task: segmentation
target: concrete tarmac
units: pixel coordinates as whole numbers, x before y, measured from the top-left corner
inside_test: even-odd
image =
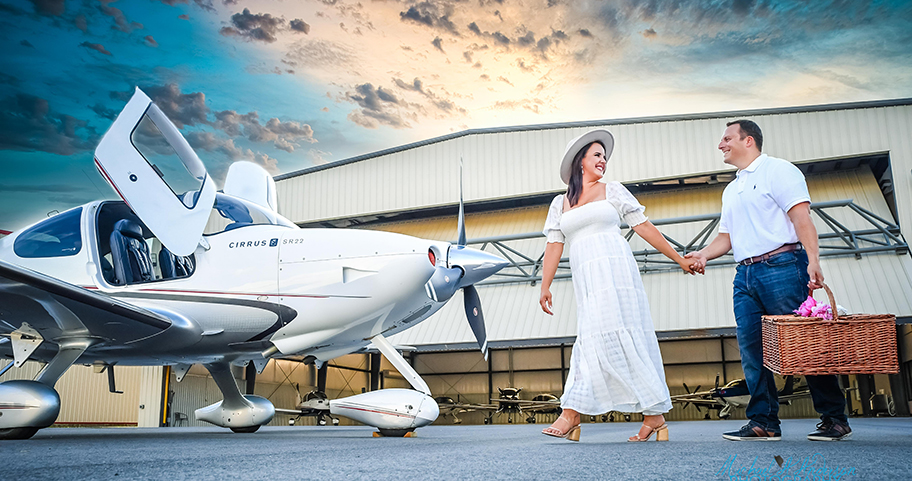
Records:
[[[852,438],[839,442],[810,442],[804,437],[816,425],[814,419],[784,420],[782,426],[784,434],[781,442],[733,442],[722,439],[721,432],[738,429],[745,421],[670,422],[670,442],[626,443],[626,438],[635,433],[638,423],[584,423],[579,444],[539,434],[546,424],[459,426],[431,426],[419,429],[415,438],[374,438],[370,427],[265,427],[253,434],[236,434],[221,428],[111,428],[105,429],[47,428],[28,441],[0,441],[0,480],[118,480],[131,479],[206,480],[247,479],[259,480],[414,479],[510,479],[646,479],[650,480],[775,479],[912,480],[912,418],[851,418]]]

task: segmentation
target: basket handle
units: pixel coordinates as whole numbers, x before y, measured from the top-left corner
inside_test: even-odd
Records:
[[[838,320],[838,315],[835,298],[833,293],[827,284],[821,283],[822,287],[826,292],[829,300],[834,321]],[[809,288],[809,296],[812,297],[814,290]]]

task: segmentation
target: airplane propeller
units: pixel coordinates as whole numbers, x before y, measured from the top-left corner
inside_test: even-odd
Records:
[[[686,384],[687,383],[683,383],[683,385],[688,395],[689,394],[693,394],[697,393],[702,386],[703,385],[699,385],[692,391],[690,390]],[[702,407],[697,404],[693,404],[697,411],[701,413],[701,408]],[[688,405],[692,404],[691,402],[686,402],[683,407],[685,410]]]
[[[485,359],[487,359],[487,349],[486,330],[481,306],[481,302],[475,287],[470,285],[463,288],[465,310],[468,321]]]
[[[473,284],[477,281],[485,278],[504,267],[507,263],[498,257],[476,250],[467,248],[464,208],[463,185],[463,162],[460,158],[460,194],[458,215],[457,240],[456,246],[451,246],[449,256],[451,263],[462,268],[462,277],[457,285],[463,289],[464,305],[467,319],[478,344],[486,360],[488,355],[487,348],[486,331],[480,298],[476,289]]]

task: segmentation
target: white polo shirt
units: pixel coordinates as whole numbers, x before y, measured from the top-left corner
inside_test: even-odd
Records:
[[[796,231],[787,213],[794,206],[803,202],[811,202],[804,175],[796,166],[785,160],[761,154],[746,168],[738,171],[736,178],[725,188],[722,199],[723,203],[719,233],[729,233],[735,260],[740,261],[747,258],[761,255],[776,249],[785,244],[798,242]]]

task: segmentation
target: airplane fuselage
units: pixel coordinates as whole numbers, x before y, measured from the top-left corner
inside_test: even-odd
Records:
[[[130,303],[173,320],[184,318],[150,340],[136,343],[140,350],[100,340],[76,362],[87,363],[98,360],[125,365],[188,364],[253,359],[274,345],[283,354],[313,355],[317,360],[326,360],[364,348],[376,334],[392,335],[429,317],[443,306],[447,299],[433,300],[423,287],[436,272],[427,252],[433,248],[438,263],[445,262],[449,244],[378,231],[330,229],[301,229],[277,225],[249,225],[204,236],[209,248],[198,247],[194,253],[195,268],[191,276],[115,286],[102,270],[103,260],[98,211],[115,202],[94,202],[79,207],[81,247],[70,255],[49,257],[20,257],[13,247],[19,235],[28,228],[0,240],[0,259]],[[154,343],[154,338],[169,339],[168,330],[181,330],[179,343]],[[38,359],[52,357],[55,351],[49,346],[33,355]]]

